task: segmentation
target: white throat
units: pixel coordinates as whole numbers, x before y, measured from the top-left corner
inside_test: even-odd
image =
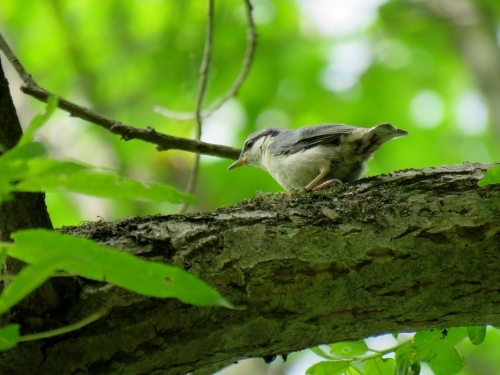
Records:
[[[261,168],[269,172],[269,165],[268,160],[272,156],[268,149],[273,139],[270,137],[262,137],[257,140],[249,151],[248,154],[248,161],[249,165]]]

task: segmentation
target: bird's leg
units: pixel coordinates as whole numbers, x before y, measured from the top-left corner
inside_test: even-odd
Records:
[[[326,181],[318,186],[313,188],[313,191],[316,191],[325,189],[330,187],[335,183],[341,184],[342,186],[342,181],[338,179],[332,179],[327,181]]]
[[[316,184],[320,181],[327,175],[331,172],[331,168],[329,168],[322,172],[308,184],[305,188],[305,189],[309,191],[313,190]],[[320,185],[321,186],[324,184]]]

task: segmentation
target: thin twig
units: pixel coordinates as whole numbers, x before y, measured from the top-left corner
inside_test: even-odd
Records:
[[[202,121],[201,112],[206,91],[211,56],[213,33],[213,21],[214,17],[213,13],[214,7],[214,0],[208,0],[207,20],[206,33],[203,57],[200,69],[200,76],[198,92],[195,109],[196,121],[196,133],[195,138],[197,141],[201,141],[202,129]],[[186,194],[192,194],[196,184],[200,160],[200,154],[197,152],[192,166],[186,190]],[[181,204],[178,209],[178,213],[183,213],[187,206],[186,204]]]
[[[0,32],[0,48],[3,52],[22,80],[26,85],[30,86],[38,86],[32,78],[27,72],[23,66],[14,54],[7,43],[3,37]]]
[[[242,68],[239,74],[226,94],[207,110],[201,112],[201,117],[205,118],[211,115],[221,107],[226,102],[237,95],[250,70],[254,55],[257,39],[257,35],[253,18],[252,13],[253,8],[250,0],[243,0],[245,4],[245,9],[248,23],[247,36],[247,47],[244,59],[242,63]],[[186,113],[173,111],[164,107],[156,106],[152,110],[168,118],[170,118],[183,121],[196,119],[196,113]]]
[[[27,72],[12,51],[0,33],[0,48],[15,69],[25,85],[21,87],[21,91],[45,103],[48,97],[55,96],[58,98],[58,107],[67,112],[73,117],[77,117],[100,126],[115,134],[120,135],[123,140],[129,140],[136,139],[155,144],[158,151],[165,151],[173,149],[208,155],[236,160],[239,156],[240,150],[232,147],[207,143],[189,139],[177,137],[157,132],[153,128],[149,127],[145,129],[136,128],[116,120],[109,118],[90,109],[76,104],[51,93],[38,85]]]

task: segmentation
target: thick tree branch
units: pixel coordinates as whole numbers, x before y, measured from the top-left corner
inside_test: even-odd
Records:
[[[44,374],[84,372],[91,374],[181,374],[198,369],[221,366],[243,358],[283,354],[318,344],[357,339],[383,333],[467,325],[500,324],[500,186],[477,187],[477,183],[486,170],[486,166],[465,164],[417,171],[410,170],[362,180],[330,191],[271,197],[264,195],[211,213],[130,218],[113,223],[100,222],[63,230],[148,258],[171,263],[183,267],[215,287],[233,303],[246,306],[244,311],[187,306],[177,301],[142,297],[107,284],[82,281],[82,290],[64,317],[44,317],[47,325],[71,323],[101,308],[109,308],[110,314],[78,332],[40,342],[23,344],[0,356],[0,374]],[[23,330],[33,330],[28,324]]]
[[[126,140],[137,139],[156,145],[159,151],[164,151],[174,149],[214,156],[224,158],[237,159],[241,150],[227,146],[211,144],[199,141],[172,136],[157,132],[152,128],[141,129],[130,126],[123,123],[100,114],[90,109],[71,102],[51,93],[38,85],[27,72],[12,51],[0,33],[0,48],[25,84],[21,89],[25,93],[45,103],[48,97],[53,96],[57,96],[59,100],[58,107],[68,112],[72,116],[77,117],[100,126],[115,134],[120,135],[122,139]]]

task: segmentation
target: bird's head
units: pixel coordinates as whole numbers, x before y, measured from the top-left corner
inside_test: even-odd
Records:
[[[253,133],[247,138],[243,146],[239,159],[229,166],[228,170],[243,166],[254,166],[263,168],[262,162],[262,158],[264,154],[273,141],[283,130],[278,128],[267,128]]]

